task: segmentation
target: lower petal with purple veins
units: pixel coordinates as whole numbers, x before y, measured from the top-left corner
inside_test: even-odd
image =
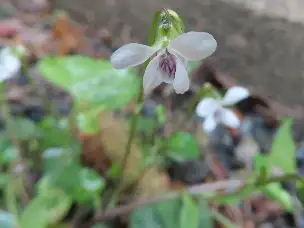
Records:
[[[167,51],[169,50],[165,50],[165,52],[159,56],[159,64],[158,68],[159,70],[163,76],[164,82],[171,83],[172,83],[175,77],[176,71],[176,65],[177,65],[176,61],[176,57],[172,54]]]

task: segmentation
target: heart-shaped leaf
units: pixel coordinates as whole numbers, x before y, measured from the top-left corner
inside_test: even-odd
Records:
[[[83,105],[86,104],[94,107],[101,106],[107,109],[113,109],[118,108],[128,103],[136,94],[138,83],[135,72],[130,70],[117,70],[113,68],[109,61],[105,60],[95,60],[91,58],[82,56],[70,56],[66,57],[48,57],[40,61],[39,68],[44,77],[58,86],[69,91],[74,98]]]

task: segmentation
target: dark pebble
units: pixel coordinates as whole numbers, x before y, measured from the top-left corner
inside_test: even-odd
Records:
[[[241,132],[242,135],[251,137],[257,142],[261,152],[266,153],[270,152],[272,141],[275,131],[275,129],[272,129],[266,126],[263,118],[256,116],[247,116],[243,121],[240,128]]]
[[[20,73],[19,73],[15,79],[17,85],[22,86],[29,84],[29,80],[28,79],[24,74]]]
[[[36,106],[32,105],[34,106],[30,105],[32,106],[27,106],[24,111],[24,116],[36,122],[38,122],[42,120],[45,114],[45,111],[43,107],[39,106]]]
[[[304,147],[302,147],[298,149],[296,153],[296,161],[298,172],[301,176],[304,176]]]
[[[156,117],[156,113],[157,103],[151,100],[149,100],[145,102],[142,107],[142,114],[143,116],[148,118],[155,119]]]
[[[16,103],[12,103],[10,104],[11,114],[17,116],[22,116],[24,113],[26,106],[24,104]]]
[[[218,125],[215,129],[214,131],[209,134],[209,147],[211,151],[215,153],[218,159],[221,163],[228,171],[235,168],[238,168],[240,165],[236,158],[235,153],[235,148],[238,143],[238,141],[234,139],[233,138],[230,134],[230,133],[224,126],[220,125]]]
[[[68,116],[70,113],[72,109],[72,105],[67,99],[63,99],[61,100],[54,100],[53,103],[53,107],[56,114],[60,116]]]
[[[294,139],[297,143],[301,143],[304,142],[304,120],[303,118],[301,119],[295,119],[293,123],[292,130],[293,128],[293,135]]]
[[[169,174],[172,180],[176,181],[180,181],[186,184],[192,185],[202,183],[209,174],[209,168],[205,161],[201,159],[197,160],[195,160],[180,162],[174,162],[169,166],[168,171]]]

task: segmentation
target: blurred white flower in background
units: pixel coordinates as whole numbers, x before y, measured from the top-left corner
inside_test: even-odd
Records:
[[[1,49],[0,52],[0,82],[2,82],[16,75],[20,69],[22,64],[20,58],[22,56],[26,54],[26,50],[23,46],[19,45],[15,47],[6,47]]]
[[[135,43],[126,44],[114,52],[111,57],[111,62],[115,69],[120,69],[137,66],[143,63],[151,57],[154,56],[147,67],[143,77],[143,85],[145,93],[148,93],[163,82],[172,84],[176,92],[177,93],[181,94],[185,92],[189,89],[190,82],[187,71],[187,61],[196,61],[204,59],[211,55],[216,50],[217,42],[211,34],[204,32],[188,32],[177,37],[170,42],[165,47],[157,48]]]
[[[224,107],[227,106],[233,105],[249,97],[249,91],[245,88],[237,86],[231,88],[226,92],[225,96],[221,99],[206,98],[200,101],[196,108],[196,112],[198,116],[204,118],[203,128],[205,132],[210,133],[215,129],[218,124],[222,124],[228,127],[234,128],[238,128],[240,125],[240,121],[236,114],[228,108]]]

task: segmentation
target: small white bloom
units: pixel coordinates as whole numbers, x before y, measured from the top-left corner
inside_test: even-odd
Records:
[[[8,47],[4,48],[0,51],[0,83],[14,76],[19,70],[21,66],[21,62],[19,58],[15,55],[14,54],[12,48]],[[16,51],[21,52],[22,52],[23,55],[23,49],[20,49],[18,45],[16,48]]]
[[[204,32],[189,32],[181,35],[172,40],[166,48],[157,48],[135,43],[131,43],[123,46],[114,52],[111,57],[111,62],[115,69],[119,69],[136,66],[143,63],[151,57],[155,56],[150,62],[147,67],[143,77],[143,86],[146,94],[148,93],[163,82],[173,84],[176,93],[183,93],[189,89],[189,85],[190,83],[187,71],[187,61],[197,61],[208,57],[216,50],[217,42],[211,34]]]
[[[203,129],[208,133],[213,131],[218,124],[223,124],[226,126],[233,128],[238,128],[240,125],[240,121],[233,111],[232,111],[224,106],[234,105],[240,101],[246,99],[249,95],[249,91],[245,88],[236,86],[229,89],[225,95],[223,99],[219,99],[219,100],[211,98],[205,98],[197,105],[196,110],[197,115],[205,119],[203,125]]]

